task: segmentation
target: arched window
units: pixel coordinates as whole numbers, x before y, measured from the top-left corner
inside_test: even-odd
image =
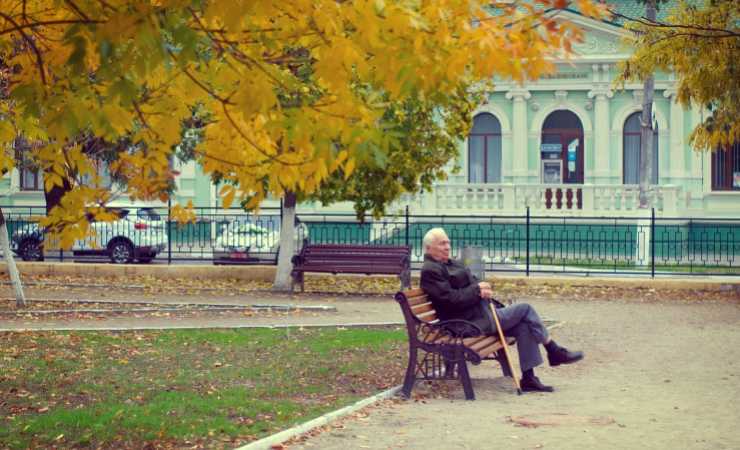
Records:
[[[625,122],[623,132],[623,184],[639,184],[640,157],[641,135],[641,126],[640,124],[642,112],[638,111],[630,115]],[[657,123],[654,130],[653,151],[653,158],[651,184],[658,184],[658,142],[659,144]]]
[[[470,183],[501,183],[501,128],[499,120],[490,113],[482,113],[475,116],[472,129],[468,138],[468,179]]]

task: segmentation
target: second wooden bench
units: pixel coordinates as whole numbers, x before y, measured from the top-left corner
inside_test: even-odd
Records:
[[[293,268],[291,273],[293,289],[298,283],[304,291],[304,273],[309,272],[339,274],[385,274],[398,275],[401,283],[401,289],[410,287],[410,256],[411,250],[410,246],[370,245],[336,244],[314,244],[306,243],[299,254],[292,258]]]

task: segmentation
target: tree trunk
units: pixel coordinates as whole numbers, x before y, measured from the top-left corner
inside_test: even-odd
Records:
[[[276,273],[272,289],[276,291],[291,291],[291,276],[292,264],[291,260],[295,250],[295,240],[296,194],[292,192],[287,192],[283,200],[282,214],[280,232],[280,245],[279,249]]]
[[[653,137],[654,133],[652,115],[652,106],[654,95],[654,78],[652,75],[644,80],[643,99],[643,106],[641,118],[641,136],[639,182],[639,208],[644,209],[649,209],[652,207],[651,200],[648,194],[652,178],[653,167]],[[646,18],[655,22],[656,16],[656,11],[655,0],[646,0]]]
[[[68,180],[65,177],[63,180],[63,186],[54,185],[50,190],[44,190],[45,199],[46,205],[46,214],[49,215],[50,211],[56,206],[61,203],[61,200],[66,193],[70,191],[72,187]]]
[[[26,307],[26,302],[19,273],[9,243],[9,236],[7,226],[2,209],[0,209],[0,246],[5,256],[6,263],[16,298],[16,303],[17,307]]]

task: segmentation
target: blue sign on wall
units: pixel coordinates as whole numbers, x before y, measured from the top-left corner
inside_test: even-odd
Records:
[[[558,143],[554,143],[548,144],[545,143],[541,144],[541,152],[546,153],[561,153],[562,149],[562,144]]]

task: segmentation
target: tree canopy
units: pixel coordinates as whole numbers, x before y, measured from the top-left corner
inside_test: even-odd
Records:
[[[80,135],[120,144],[110,170],[125,183],[131,199],[166,198],[173,175],[170,165],[171,155],[182,139],[182,121],[202,110],[199,143],[190,150],[206,173],[225,181],[220,189],[226,206],[236,199],[246,201],[246,207],[255,207],[269,194],[281,197],[288,191],[311,195],[338,170],[347,179],[364,161],[393,161],[401,155],[404,129],[396,112],[444,117],[445,107],[466,109],[475,87],[495,76],[524,81],[552,69],[547,59],[580,38],[580,30],[573,24],[553,19],[553,9],[569,7],[570,1],[495,3],[471,0],[401,1],[364,0],[341,2],[326,0],[211,2],[196,0],[21,1],[0,0],[0,58],[5,66],[9,95],[0,102],[0,167],[7,171],[16,164],[10,144],[18,135],[41,145],[31,146],[33,160],[46,173],[45,189],[64,184],[70,173],[97,177],[92,158],[83,151]],[[85,212],[109,199],[108,190],[73,182],[60,204],[48,216],[45,224],[63,224],[63,245],[86,233]],[[576,0],[582,13],[597,16],[604,12],[589,0]],[[442,166],[451,156],[446,151],[434,160]]]
[[[658,70],[675,73],[677,80],[677,100],[684,105],[705,108],[710,112],[693,131],[690,138],[694,147],[700,149],[711,149],[724,148],[740,140],[740,38],[740,1],[706,0],[699,2],[687,2],[682,0],[665,21],[649,20],[642,18],[630,18],[627,27],[635,32],[635,53],[622,67],[621,81],[637,78],[643,79]]]

